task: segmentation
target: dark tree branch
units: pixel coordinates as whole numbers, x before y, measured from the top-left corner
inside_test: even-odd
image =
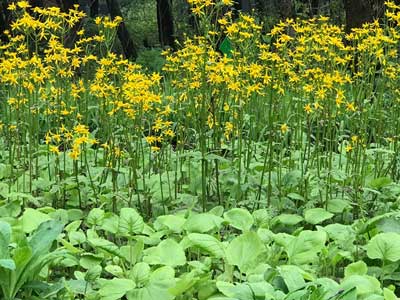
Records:
[[[159,40],[162,47],[168,46],[173,47],[174,45],[174,28],[171,0],[157,0],[157,12],[158,26]]]

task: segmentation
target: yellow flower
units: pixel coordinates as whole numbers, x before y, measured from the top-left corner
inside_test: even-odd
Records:
[[[75,148],[67,155],[74,160],[77,160],[79,158],[80,152],[78,148]]]
[[[225,112],[228,112],[230,108],[229,104],[225,102],[224,105],[223,109],[224,109]]]
[[[346,110],[349,111],[355,112],[356,110],[356,108],[353,102],[348,102],[346,105]]]
[[[234,5],[234,1],[232,0],[222,0],[222,3],[227,6],[233,6]]]
[[[57,155],[61,154],[60,153],[58,146],[50,145],[49,149],[51,153],[53,153]]]
[[[11,11],[17,10],[15,9],[17,8],[15,3],[11,3],[8,7],[7,9]]]
[[[230,122],[225,122],[225,130],[224,135],[227,140],[228,140],[232,132],[234,127],[232,123]]]
[[[308,115],[309,114],[312,113],[312,109],[310,104],[306,104],[304,107],[304,109]]]
[[[280,129],[283,135],[284,134],[289,130],[289,129],[288,125],[285,123],[281,125]]]
[[[350,144],[348,144],[345,148],[346,152],[348,153],[352,151],[353,149],[352,145]]]
[[[17,2],[18,7],[24,9],[31,7],[32,6],[30,6],[28,1],[21,1]]]
[[[213,128],[214,124],[214,120],[212,114],[209,114],[208,116],[207,123],[210,129]]]

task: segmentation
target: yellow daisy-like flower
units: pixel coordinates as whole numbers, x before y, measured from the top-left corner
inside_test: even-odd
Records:
[[[233,6],[234,5],[234,1],[232,0],[222,0],[222,3],[227,6]]]
[[[50,152],[55,154],[57,155],[61,154],[60,153],[58,146],[50,145],[49,150]]]
[[[289,129],[288,125],[285,123],[281,125],[280,129],[282,134],[285,134]]]

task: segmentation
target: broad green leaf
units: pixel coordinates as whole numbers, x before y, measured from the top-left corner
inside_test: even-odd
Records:
[[[326,233],[321,231],[314,231],[304,230],[296,237],[289,242],[288,247],[285,251],[287,252],[290,264],[302,265],[304,264],[315,263],[318,259],[318,253],[324,248],[326,240]]]
[[[32,252],[30,247],[26,246],[24,247],[19,247],[14,250],[14,252],[13,259],[18,269],[23,268],[31,258],[32,256]]]
[[[135,284],[133,280],[127,279],[113,278],[112,280],[108,280],[104,283],[102,285],[100,289],[99,290],[99,296],[100,294],[102,300],[115,300],[120,299],[129,291],[135,288]]]
[[[304,215],[305,221],[309,223],[314,225],[322,223],[322,222],[331,218],[334,216],[333,214],[329,212],[322,208],[313,208],[305,210]]]
[[[291,265],[283,265],[279,267],[278,266],[279,273],[283,279],[290,293],[291,292],[297,290],[305,286],[305,281],[303,277],[299,267]]]
[[[335,198],[337,199],[329,199],[327,205],[327,210],[332,213],[341,213],[347,208],[351,207],[350,201],[343,199]]]
[[[346,278],[353,275],[366,275],[368,271],[368,268],[364,261],[359,261],[349,264],[345,269],[345,278]]]
[[[189,232],[198,233],[204,233],[212,231],[216,231],[220,228],[223,221],[224,221],[222,218],[210,213],[202,213],[200,214],[192,214],[187,220],[184,225],[184,229]]]
[[[254,295],[254,299],[269,299],[265,296],[274,294],[274,288],[270,283],[263,281],[259,281],[261,282],[248,282],[247,284],[251,289]]]
[[[318,230],[322,230],[326,232],[328,235],[329,239],[336,241],[338,241],[341,243],[348,244],[352,244],[352,243],[356,237],[356,233],[352,226],[348,225],[344,225],[339,223],[334,223],[336,224],[330,224],[324,227],[319,227]]]
[[[29,241],[29,244],[32,250],[32,256],[38,256],[46,254],[50,249],[51,246],[63,230],[63,224],[58,221],[52,220],[40,224],[39,228],[35,231]]]
[[[391,184],[392,183],[392,179],[388,177],[379,177],[374,179],[369,182],[368,186],[374,189],[378,190],[382,188]]]
[[[224,211],[224,207],[222,206],[216,206],[212,208],[208,213],[221,217],[223,215]]]
[[[246,210],[241,208],[234,208],[223,214],[225,219],[229,222],[229,225],[233,227],[242,231],[246,231],[250,229],[252,226],[254,222],[253,216]]]
[[[184,265],[186,262],[186,257],[184,251],[180,245],[175,240],[171,239],[167,239],[162,241],[158,246],[146,249],[145,254],[143,261],[151,265],[164,265],[173,267],[178,266]]]
[[[115,244],[110,241],[100,238],[89,238],[88,241],[91,246],[95,249],[98,250],[102,250],[112,254],[116,256],[121,256],[121,255],[118,248]]]
[[[91,253],[83,253],[79,261],[79,265],[85,269],[89,270],[101,264],[102,260],[103,260],[102,256],[93,254]]]
[[[338,300],[357,300],[357,289],[356,287],[352,287],[345,291],[341,294],[340,295],[337,299]]]
[[[144,249],[144,244],[143,239],[139,238],[133,246],[123,246],[120,248],[120,252],[123,257],[129,262],[132,264],[134,264],[138,261],[142,254]]]
[[[302,201],[302,202],[304,201],[304,197],[302,195],[295,193],[290,193],[286,196],[289,198],[293,200]]]
[[[233,50],[231,42],[228,37],[225,37],[221,43],[219,47],[219,50],[225,55],[230,58],[232,57],[232,52]]]
[[[10,270],[15,270],[16,268],[16,267],[15,263],[13,259],[0,259],[0,268],[4,268]]]
[[[91,284],[84,280],[84,279],[81,279],[77,280],[69,280],[64,282],[64,284],[70,293],[72,293],[76,295],[84,295],[92,292]]]
[[[116,265],[107,265],[105,268],[106,271],[111,274],[115,276],[115,277],[119,277],[119,278],[123,277],[124,273],[124,272],[120,266]]]
[[[118,216],[114,214],[108,213],[104,216],[104,218],[101,225],[101,229],[114,234],[117,234],[118,232],[120,220],[119,216]]]
[[[65,231],[68,233],[70,233],[78,230],[82,223],[82,221],[81,220],[78,220],[74,221],[70,223],[66,226],[65,227]]]
[[[29,280],[39,273],[39,272],[44,266],[46,264],[50,262],[48,254],[53,243],[63,230],[63,224],[58,221],[50,220],[40,224],[38,228],[32,235],[29,241],[29,246],[19,247],[15,250],[13,258],[16,265],[16,272],[15,274],[16,282],[14,286],[15,291],[18,291],[27,280]],[[56,253],[53,258],[54,259],[60,255],[60,253]]]
[[[102,272],[102,267],[99,265],[95,265],[86,272],[84,279],[89,282],[94,282],[95,280],[99,278]]]
[[[375,259],[388,260],[394,262],[400,260],[400,234],[394,233],[380,233],[372,238],[367,245],[367,254],[369,258]]]
[[[226,258],[228,263],[232,265],[238,266],[242,272],[246,272],[250,269],[254,267],[257,261],[258,256],[266,249],[260,238],[255,232],[247,232],[232,240],[228,246],[226,250]]]
[[[391,217],[385,218],[378,221],[376,225],[377,229],[381,232],[394,232],[400,234],[400,218],[397,216],[393,216]]]
[[[93,208],[89,213],[86,219],[87,224],[94,226],[98,226],[103,224],[102,223],[104,219],[105,214],[104,210],[103,210],[99,208]]]
[[[254,299],[253,293],[249,285],[245,284],[235,284],[237,285],[227,282],[222,281],[218,281],[217,280],[216,285],[219,291],[226,296],[232,298],[240,300]]]
[[[192,233],[187,236],[188,240],[192,243],[192,245],[208,253],[217,258],[221,258],[225,256],[225,252],[222,243],[212,236],[210,235],[204,234]]]
[[[359,234],[363,234],[368,232],[376,228],[377,224],[382,222],[384,219],[391,218],[399,218],[400,216],[400,212],[396,212],[391,212],[376,216],[367,220],[363,225],[363,226],[359,228],[358,232]]]
[[[27,233],[31,233],[32,232],[38,228],[40,224],[51,219],[50,216],[39,211],[31,208],[26,208],[22,217],[22,225],[23,231]]]
[[[199,277],[189,276],[182,278],[177,281],[175,286],[171,288],[168,290],[171,294],[175,296],[175,297],[181,295],[190,289],[199,281]]]
[[[391,290],[387,288],[384,288],[383,291],[384,296],[384,300],[398,300],[398,299],[394,292]]]
[[[280,223],[286,225],[295,225],[303,221],[303,217],[293,214],[282,214],[274,218],[273,219],[273,223]]]
[[[253,212],[253,216],[255,224],[258,227],[268,227],[269,223],[271,219],[270,213],[265,209],[260,209]]]
[[[185,225],[186,219],[182,216],[168,215],[158,216],[154,224],[155,230],[159,230],[163,228],[167,228],[174,233],[181,233],[183,229],[184,223]]]
[[[137,212],[135,209],[131,208],[122,208],[120,213],[119,228],[119,232],[126,235],[131,235],[135,234],[140,233],[142,232],[144,228],[144,224],[143,219]]]
[[[142,288],[137,288],[129,292],[128,292],[126,296],[128,300],[171,300],[175,298],[169,291],[169,289],[175,286],[174,270],[170,267],[166,266],[157,269],[152,272],[146,285]]]
[[[377,279],[371,276],[365,275],[359,276],[361,275],[352,275],[350,276],[345,278],[342,282],[340,286],[341,289],[347,290],[356,287],[357,291],[357,296],[362,297],[369,296],[375,294],[381,294],[381,290],[380,283]]]
[[[129,274],[130,279],[134,280],[137,285],[141,285],[145,283],[148,279],[150,275],[150,268],[148,264],[144,262],[139,262],[141,263],[137,263],[131,270]]]
[[[282,180],[282,182],[283,186],[292,187],[297,186],[301,181],[303,177],[302,178],[302,174],[300,170],[294,170],[285,174]]]
[[[11,226],[6,222],[0,221],[0,259],[9,257],[9,252],[8,247],[10,242],[11,234]]]
[[[71,232],[68,236],[69,236],[69,239],[72,245],[83,244],[85,241],[86,243],[86,238],[85,234],[81,231],[73,231],[75,232]]]

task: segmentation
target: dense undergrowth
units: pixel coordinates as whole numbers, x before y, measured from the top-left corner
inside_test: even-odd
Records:
[[[399,154],[400,115],[399,68],[400,7],[388,1],[385,19],[366,25],[347,34],[324,17],[303,21],[283,20],[267,34],[251,15],[240,15],[236,19],[229,10],[232,1],[188,0],[203,35],[190,38],[175,52],[165,52],[166,63],[161,74],[148,72],[112,52],[118,19],[97,18],[98,34],[89,36],[83,29],[72,35],[84,16],[77,9],[64,14],[56,8],[31,9],[25,0],[9,6],[17,18],[7,35],[10,42],[0,44],[0,130],[0,296],[5,299],[198,299],[202,300],[293,299],[397,299],[400,269]]]

